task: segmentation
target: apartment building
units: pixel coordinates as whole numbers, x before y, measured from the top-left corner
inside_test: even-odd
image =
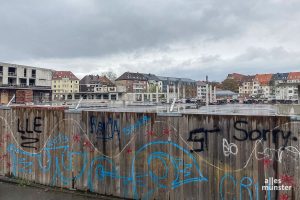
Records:
[[[206,97],[207,92],[206,83],[205,81],[197,81],[197,98],[200,99],[205,99]]]
[[[119,77],[115,80],[116,85],[120,86],[124,86],[126,88],[126,92],[131,93],[143,93],[147,92],[148,79],[144,76],[144,74],[139,73],[125,72]]]
[[[257,82],[255,82],[255,76],[251,75],[247,75],[249,76],[244,76],[239,85],[239,95],[243,97],[249,97],[257,94],[257,89],[259,86]]]
[[[15,95],[18,90],[32,90],[33,100],[34,102],[38,102],[47,101],[51,100],[51,82],[53,70],[50,69],[40,68],[29,66],[15,64],[5,63],[0,62],[0,83],[1,103],[7,103],[9,99],[10,99]]]
[[[276,73],[275,75],[274,73],[271,82],[271,83],[273,87],[273,93],[274,95],[276,100],[283,100],[288,99],[288,92],[286,92],[286,86],[288,78],[289,73]]]
[[[75,93],[79,92],[79,79],[70,71],[56,71],[53,73],[52,80],[52,90],[53,94],[52,95],[53,100],[60,100],[71,99],[74,97]]]
[[[274,74],[256,74],[254,81],[255,82],[254,94],[257,94],[258,97],[265,98],[269,98],[271,96],[272,92],[272,87],[271,82],[273,75]]]
[[[300,72],[291,72],[289,73],[263,74],[257,74],[254,76],[248,76],[243,79],[240,84],[239,89],[239,97],[247,97],[264,98],[280,100],[297,100],[299,92],[298,93],[298,88],[300,84]]]
[[[105,76],[93,75],[86,75],[80,80],[79,85],[80,94],[84,99],[88,98],[89,99],[101,99],[118,100],[120,94],[124,92],[125,91],[120,91],[118,90],[116,85]]]
[[[157,89],[159,91],[157,92],[162,92],[162,82],[156,75],[152,74],[148,73],[150,74],[143,74],[143,75],[147,80],[147,92],[156,92]]]
[[[203,81],[197,81],[197,99],[201,99],[204,102],[213,103],[217,102],[217,95],[216,97],[217,91],[216,86],[212,86],[214,85],[213,82]]]
[[[276,99],[279,100],[298,100],[299,91],[300,81],[300,72],[292,72],[288,73],[285,73],[285,75],[282,81],[276,85],[275,94]]]

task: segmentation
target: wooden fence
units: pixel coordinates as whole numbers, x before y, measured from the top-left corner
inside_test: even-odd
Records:
[[[130,199],[206,199],[266,199],[270,200],[277,199],[300,199],[299,186],[299,169],[300,159],[299,138],[300,122],[294,121],[287,116],[259,116],[207,115],[185,114],[181,116],[159,116],[155,113],[111,112],[89,111],[70,111],[63,108],[16,107],[0,110],[0,175],[10,175],[23,179],[47,185],[83,190]]]

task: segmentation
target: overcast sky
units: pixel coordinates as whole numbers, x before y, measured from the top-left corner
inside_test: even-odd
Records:
[[[191,78],[197,80],[204,80],[207,73],[210,80],[223,80],[228,73],[237,72],[247,74],[300,71],[300,0],[294,0],[129,0],[54,0],[48,1],[26,0],[1,0],[0,11],[0,61],[44,67],[59,70],[70,70],[80,77],[86,74],[97,74],[110,70],[120,75],[126,71],[150,73],[161,75]]]

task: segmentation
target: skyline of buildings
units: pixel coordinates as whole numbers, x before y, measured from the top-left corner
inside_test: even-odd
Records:
[[[5,103],[19,90],[32,90],[33,97],[34,102],[41,101],[65,100],[86,99],[100,99],[117,100],[122,99],[134,101],[148,101],[153,102],[165,101],[169,102],[174,98],[178,99],[195,98],[215,103],[218,99],[216,94],[224,94],[224,86],[216,82],[193,80],[189,78],[161,76],[151,73],[125,72],[114,80],[109,80],[106,76],[102,76],[89,74],[80,79],[70,71],[57,71],[50,69],[5,63],[0,63],[0,93],[1,103]],[[300,72],[290,72],[286,73],[264,74],[247,75],[236,73],[228,74],[226,80],[234,80],[234,83],[238,89],[237,93],[239,98],[260,98],[282,100],[297,100],[300,82]],[[209,99],[206,99],[207,95],[209,93]],[[227,90],[225,93],[230,94]]]

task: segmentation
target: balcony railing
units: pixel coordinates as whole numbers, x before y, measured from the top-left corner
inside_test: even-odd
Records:
[[[31,76],[32,78],[36,78],[36,74],[32,74]]]
[[[16,72],[8,72],[8,76],[16,76]]]
[[[3,76],[3,71],[0,71],[0,76]]]
[[[3,87],[13,88],[11,87],[16,88],[29,88],[44,89],[51,90],[51,86],[37,86],[34,84],[29,85],[23,84],[18,84],[18,85],[15,83],[1,84],[0,82],[0,87],[4,88]]]

